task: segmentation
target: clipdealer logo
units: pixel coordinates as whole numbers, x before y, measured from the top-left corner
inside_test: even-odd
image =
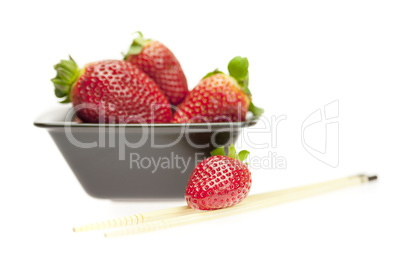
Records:
[[[181,170],[181,173],[185,173],[188,168],[192,166],[193,167],[195,166],[204,159],[204,153],[196,153],[194,159],[191,157],[186,158],[175,154],[172,152],[169,157],[150,157],[142,156],[138,153],[130,153],[130,169],[152,169],[151,172],[154,173],[160,169],[174,169]]]
[[[316,110],[309,115],[303,122],[301,128],[301,142],[303,147],[311,156],[327,165],[336,168],[339,164],[339,100],[335,100]],[[258,125],[250,129],[245,128],[238,130],[242,133],[239,137],[236,143],[240,148],[245,145],[255,151],[260,149],[268,153],[261,156],[254,155],[249,157],[248,162],[251,168],[258,169],[287,169],[287,162],[285,157],[275,152],[278,142],[278,127],[280,122],[287,120],[287,116],[283,115],[277,116],[273,115],[269,118],[263,114],[258,120]],[[164,144],[160,145],[154,144],[154,138],[155,130],[146,123],[139,124],[141,129],[141,138],[134,143],[127,141],[125,128],[128,124],[120,124],[115,128],[109,128],[102,125],[99,126],[99,141],[81,142],[74,137],[71,129],[71,121],[67,118],[73,118],[76,113],[76,109],[71,108],[65,120],[70,123],[65,125],[65,133],[70,142],[76,146],[82,148],[106,147],[110,148],[114,147],[118,147],[119,160],[126,160],[127,149],[135,149],[145,145],[148,139],[151,138],[151,148],[156,148],[160,149],[172,147],[185,138],[189,144],[194,146],[189,136],[188,128],[192,124],[182,127],[176,140],[168,144]],[[194,159],[177,155],[166,156],[157,158],[141,155],[137,153],[128,152],[130,169],[139,168],[152,169],[154,173],[158,168],[165,169],[169,168],[180,169],[183,173],[191,166],[195,165],[201,161],[205,155],[201,154],[195,155]],[[224,130],[233,135],[234,128],[231,121],[230,127]],[[210,127],[210,123],[205,123],[205,125]],[[197,145],[195,148],[204,148]],[[106,140],[106,132],[109,136]],[[203,145],[209,147],[209,143]],[[211,136],[215,137],[216,133]]]

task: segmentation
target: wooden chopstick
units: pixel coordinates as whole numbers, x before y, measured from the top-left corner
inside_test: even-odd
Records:
[[[200,211],[195,210],[187,206],[178,207],[154,211],[144,213],[140,213],[128,216],[116,218],[95,223],[74,227],[73,230],[75,232],[80,232],[100,230],[130,226],[141,224],[153,221],[161,220],[173,217],[199,213]],[[307,188],[311,190],[314,188],[328,187],[333,184],[337,184],[345,180],[336,179],[329,181],[323,182],[310,185],[302,186],[271,192],[253,195],[248,196],[246,199],[239,204],[246,205],[244,204],[252,203],[264,198],[271,198],[279,195],[302,191]]]
[[[95,223],[84,225],[78,226],[73,228],[73,232],[82,232],[89,231],[102,230],[111,228],[115,228],[134,225],[141,224],[147,222],[161,219],[169,217],[173,215],[184,215],[189,212],[192,212],[192,209],[187,206],[178,207],[160,210],[150,212],[142,213],[116,218]]]
[[[376,176],[358,175],[324,182],[282,190],[248,196],[244,201],[232,207],[222,209],[207,211],[198,211],[190,208],[180,207],[173,209],[163,210],[152,212],[151,216],[143,219],[147,219],[140,224],[120,229],[116,231],[105,233],[105,237],[113,237],[140,233],[159,230],[171,227],[203,221],[215,218],[237,214],[286,202],[343,188],[364,183],[378,178]]]

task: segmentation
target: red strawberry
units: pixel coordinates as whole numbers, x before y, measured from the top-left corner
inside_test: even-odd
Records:
[[[57,76],[51,81],[54,83],[56,96],[60,98],[65,98],[62,103],[72,102],[79,116],[84,122],[93,123],[103,122],[108,123],[164,123],[169,122],[171,115],[171,111],[170,106],[166,98],[160,90],[156,83],[137,67],[127,62],[119,60],[106,60],[87,64],[83,69],[79,69],[74,60],[70,58],[70,60],[63,60],[54,67],[57,72]]]
[[[172,52],[164,45],[156,41],[148,40],[144,40],[142,34],[138,32],[140,36],[134,40],[125,58],[125,59],[138,67],[151,77],[156,82],[171,104],[177,105],[183,101],[188,92],[187,80],[181,67],[180,64]]]
[[[250,92],[248,88],[248,58],[236,57],[230,61],[228,67],[230,75],[227,75],[217,70],[206,75],[193,90],[189,93],[184,101],[178,107],[178,111],[173,115],[172,123],[201,122],[230,122],[245,121],[247,111],[251,111],[256,116],[260,116],[264,110],[253,105]]]
[[[247,166],[243,161],[248,157],[249,151],[242,151],[237,155],[232,143],[227,157],[223,147],[218,148],[211,152],[213,156],[206,159],[199,163],[191,175],[186,189],[185,198],[188,205],[192,208],[202,210],[209,210],[223,208],[235,205],[243,200],[249,193],[251,185],[251,174]]]

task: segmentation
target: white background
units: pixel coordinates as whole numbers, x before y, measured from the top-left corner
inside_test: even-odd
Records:
[[[0,55],[1,118],[0,221],[1,267],[146,267],[173,264],[178,267],[268,267],[401,267],[402,234],[401,205],[401,141],[402,7],[399,1],[267,1],[263,4],[251,1],[125,1],[3,1],[0,5],[1,48]],[[55,75],[52,65],[71,54],[80,65],[96,60],[121,57],[120,52],[127,49],[132,37],[131,33],[140,29],[146,37],[160,40],[172,50],[180,61],[188,79],[189,87],[193,88],[202,76],[217,67],[225,71],[227,62],[236,55],[247,56],[250,63],[250,85],[256,104],[265,107],[267,116],[286,115],[287,119],[279,123],[277,148],[252,150],[252,155],[264,157],[271,150],[287,159],[286,170],[264,169],[252,170],[253,180],[252,194],[300,185],[364,172],[379,175],[378,182],[227,218],[119,239],[105,240],[100,233],[76,234],[71,231],[72,226],[112,217],[183,205],[183,200],[143,202],[115,202],[93,199],[84,192],[46,131],[33,126],[34,119],[43,112],[58,105],[49,79]],[[335,100],[339,100],[339,166],[333,168],[315,159],[303,148],[300,135],[302,122],[314,111]],[[267,133],[259,138],[262,142],[270,137]],[[240,149],[250,148],[243,144]]]

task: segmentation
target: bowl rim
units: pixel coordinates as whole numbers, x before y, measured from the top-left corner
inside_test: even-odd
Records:
[[[197,128],[202,128],[209,127],[213,129],[222,128],[243,128],[253,126],[257,124],[259,118],[253,117],[248,117],[246,121],[232,122],[222,122],[200,123],[157,123],[135,124],[121,124],[111,123],[109,124],[105,123],[101,124],[97,123],[80,123],[72,121],[64,121],[56,118],[59,117],[64,115],[64,119],[67,112],[69,110],[64,107],[51,110],[45,113],[40,116],[33,122],[34,126],[41,128],[61,128],[65,127],[78,128],[97,128],[101,127],[108,128],[120,128],[123,126],[126,128],[142,128],[146,127],[157,128],[183,128],[183,127],[192,129]]]

